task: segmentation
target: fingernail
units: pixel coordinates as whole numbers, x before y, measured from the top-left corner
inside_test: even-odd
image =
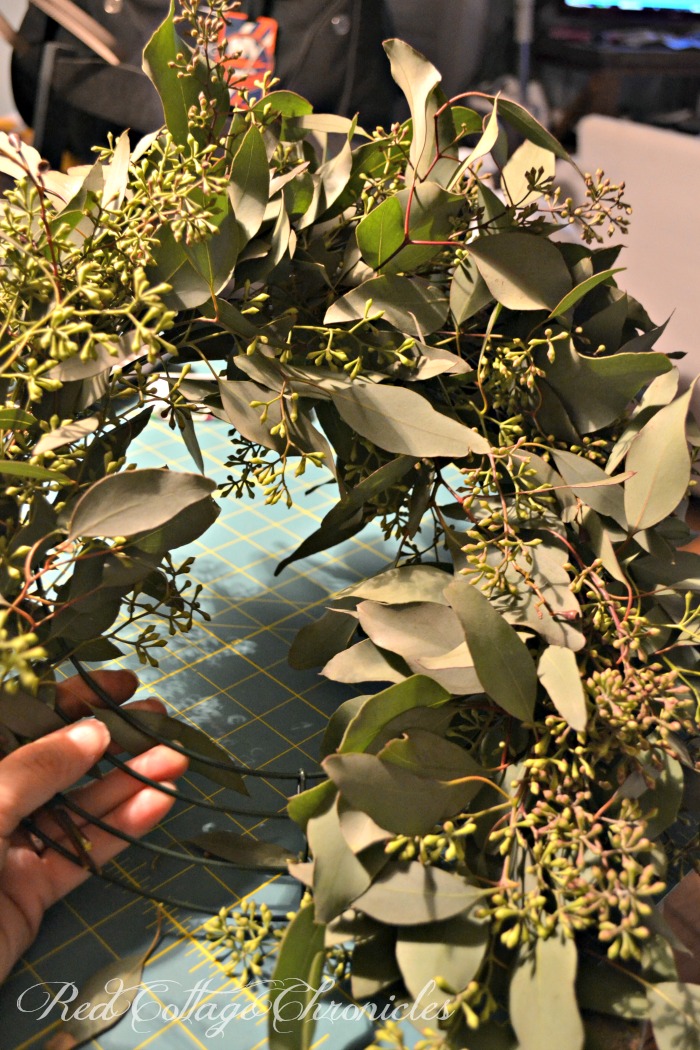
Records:
[[[96,758],[102,755],[110,740],[110,734],[105,724],[95,719],[86,719],[70,727],[66,732],[69,739],[77,744],[81,749],[90,753]]]

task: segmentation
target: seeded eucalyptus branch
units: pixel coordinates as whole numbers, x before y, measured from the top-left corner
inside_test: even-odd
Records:
[[[4,582],[0,646],[7,689],[34,691],[69,652],[107,659],[137,631],[136,649],[147,661],[158,644],[153,617],[164,616],[170,631],[187,630],[199,602],[171,551],[202,533],[216,517],[212,483],[197,473],[139,470],[128,451],[155,406],[182,435],[198,469],[197,418],[202,409],[231,426],[231,452],[218,481],[220,495],[290,502],[289,471],[337,486],[338,500],[320,525],[280,567],[330,548],[376,521],[395,551],[388,570],[345,591],[295,640],[289,659],[345,683],[383,683],[384,690],[342,705],[330,722],[323,747],[326,780],[289,801],[289,813],[307,832],[311,858],[291,870],[312,891],[280,940],[276,974],[318,982],[329,965],[340,974],[352,949],[350,990],[360,997],[391,989],[411,1001],[432,977],[443,1018],[424,1047],[583,1050],[607,1017],[624,1026],[650,1022],[660,1050],[700,1040],[698,987],[678,981],[673,937],[659,908],[665,891],[697,872],[698,563],[683,514],[698,442],[672,360],[653,348],[663,330],[618,284],[618,251],[606,239],[631,221],[623,183],[583,174],[578,200],[557,189],[555,162],[572,163],[558,142],[515,102],[474,93],[448,101],[431,64],[399,40],[385,44],[393,75],[410,100],[411,121],[375,130],[323,113],[267,76],[245,109],[228,106],[232,75],[221,60],[223,5],[187,1],[178,20],[172,12],[146,48],[145,65],[163,98],[167,127],[131,151],[125,137],[98,153],[95,167],[62,175],[48,171],[28,146],[0,139],[0,168],[16,180],[0,213],[2,438]],[[248,961],[223,917],[215,938]],[[289,1039],[309,1042],[312,1019],[301,1015]],[[401,1047],[403,1036],[389,1024],[377,1040]]]

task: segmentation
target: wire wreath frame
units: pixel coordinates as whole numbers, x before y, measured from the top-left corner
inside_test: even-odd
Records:
[[[85,810],[68,794],[59,791],[42,807],[49,811],[74,846],[73,850],[40,827],[32,816],[23,819],[21,825],[47,849],[51,849],[70,862],[87,870],[104,881],[157,904],[205,914],[219,914],[220,908],[150,892],[104,870],[95,863],[90,853],[90,842],[75,817],[157,858],[162,857],[192,865],[211,868],[281,874],[279,867],[263,863],[233,861],[171,849],[136,837],[116,828]],[[302,767],[295,773],[281,770],[256,768],[233,762],[225,762],[201,754],[146,727],[126,708],[117,703],[74,655],[69,660],[76,672],[107,709],[113,712],[155,744],[162,744],[205,766],[239,774],[243,776],[295,784],[297,794],[305,790],[308,783],[325,779],[322,772],[308,772]],[[237,817],[253,817],[262,820],[291,820],[288,814],[270,810],[220,804],[162,784],[135,770],[117,756],[105,753],[103,760],[144,785],[191,806]],[[305,835],[300,852],[306,860],[310,852]],[[272,910],[272,919],[285,922],[288,913],[276,913]],[[58,707],[54,710],[67,724],[73,720]]]

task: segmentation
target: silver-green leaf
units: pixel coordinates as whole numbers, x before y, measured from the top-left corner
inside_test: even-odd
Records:
[[[549,645],[540,658],[538,666],[538,676],[556,709],[571,727],[578,732],[583,732],[587,723],[587,711],[585,694],[575,654],[572,650],[561,646]]]
[[[335,406],[345,422],[361,435],[387,451],[419,457],[447,457],[460,459],[472,454],[488,454],[490,447],[488,441],[477,431],[435,410],[427,399],[415,392],[401,387],[357,381],[349,387],[335,391],[332,395]]]
[[[497,704],[514,717],[527,721],[532,718],[537,692],[537,676],[534,661],[527,647],[514,630],[477,587],[465,581],[452,582],[444,592],[461,622],[478,677],[485,691]]]
[[[510,1019],[519,1041],[520,1050],[543,1050],[551,1047],[560,1050],[583,1050],[584,1030],[575,993],[575,985],[578,957],[575,942],[558,933],[546,939],[538,938],[534,953],[521,954],[511,981],[510,992]]]

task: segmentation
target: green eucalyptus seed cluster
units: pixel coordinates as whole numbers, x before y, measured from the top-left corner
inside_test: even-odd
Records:
[[[244,987],[262,977],[265,959],[276,951],[282,932],[274,927],[271,911],[267,905],[249,901],[237,908],[222,908],[218,914],[206,922],[203,929],[204,934],[226,960],[225,974],[234,978]]]
[[[9,646],[3,648],[3,679],[35,685],[41,652],[52,662],[61,651],[63,628],[70,634],[71,609],[85,608],[86,593],[99,584],[95,558],[112,559],[119,575],[115,614],[123,593],[125,601],[112,642],[129,641],[144,662],[154,662],[153,652],[164,645],[162,624],[169,635],[189,628],[199,607],[198,592],[187,578],[190,562],[179,565],[164,555],[159,572],[133,572],[130,545],[94,539],[81,545],[61,543],[61,534],[82,490],[102,478],[112,477],[128,466],[128,446],[161,398],[153,368],[176,349],[168,338],[178,315],[167,298],[169,286],[159,278],[159,254],[167,250],[167,239],[192,247],[215,230],[212,194],[228,185],[210,146],[200,146],[192,136],[183,148],[165,131],[131,158],[126,136],[100,153],[92,171],[51,172],[32,148],[7,137],[0,144],[0,163],[16,180],[0,201],[0,379],[5,407],[0,420],[5,481],[0,510],[0,554],[3,560],[3,592],[10,609],[4,613]],[[119,417],[135,405],[143,410],[139,422]],[[48,652],[33,648],[49,634],[54,638]],[[185,373],[171,386],[174,400]]]

